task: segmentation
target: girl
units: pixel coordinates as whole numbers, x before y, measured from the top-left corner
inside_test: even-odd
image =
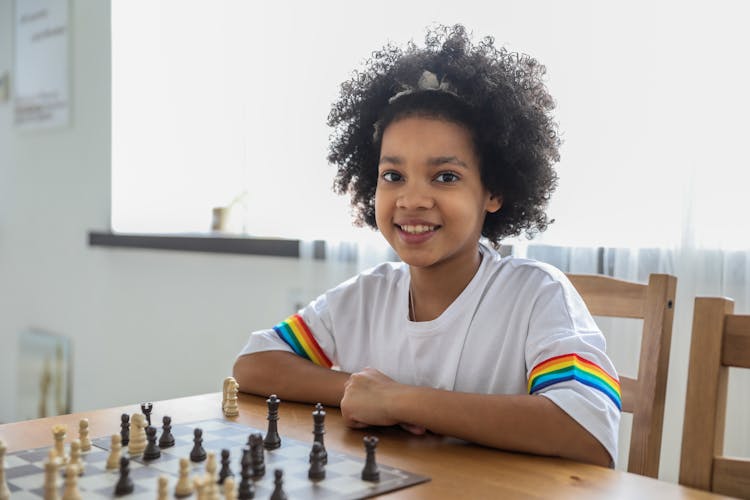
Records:
[[[378,229],[403,262],[381,264],[323,294],[299,312],[270,329],[254,332],[235,362],[234,373],[242,391],[265,395],[274,393],[285,399],[340,406],[345,422],[352,427],[400,424],[416,434],[427,430],[502,449],[558,456],[610,466],[615,458],[621,403],[616,371],[606,355],[604,338],[564,273],[542,263],[510,257],[501,258],[494,248],[502,238],[545,230],[548,220],[544,210],[557,181],[552,165],[558,160],[559,141],[551,114],[554,104],[541,80],[545,70],[534,59],[495,48],[491,37],[473,45],[462,26],[436,28],[427,34],[425,49],[410,43],[404,51],[390,45],[375,53],[362,71],[345,83],[327,121],[335,129],[328,160],[337,166],[336,190],[350,194],[358,222]]]

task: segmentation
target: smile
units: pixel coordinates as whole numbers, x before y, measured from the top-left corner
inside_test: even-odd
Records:
[[[424,225],[397,225],[401,230],[407,233],[412,234],[421,234],[434,231],[440,226]]]

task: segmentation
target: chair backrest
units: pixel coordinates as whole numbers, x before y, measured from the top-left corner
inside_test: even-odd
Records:
[[[750,315],[734,315],[734,301],[724,298],[696,298],[695,302],[681,456],[679,482],[684,485],[733,496],[750,498],[750,459],[724,458],[723,453],[728,371],[728,367],[750,368]]]
[[[648,284],[627,281],[601,275],[567,275],[583,299],[592,315],[597,316],[643,319],[643,326],[637,379],[618,374],[621,386],[623,411],[633,414],[627,471],[633,473],[658,478],[668,368],[677,277],[664,274],[650,274]]]

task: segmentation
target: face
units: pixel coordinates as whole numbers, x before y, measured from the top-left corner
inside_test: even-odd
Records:
[[[435,118],[408,117],[391,123],[383,133],[375,201],[376,220],[378,228],[402,260],[411,266],[419,268],[437,267],[449,263],[474,262],[478,257],[478,242],[486,213],[498,211],[502,203],[484,188],[480,175],[479,162],[469,130],[460,125]]]

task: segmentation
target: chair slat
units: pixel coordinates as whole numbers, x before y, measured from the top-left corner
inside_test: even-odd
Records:
[[[597,316],[633,318],[644,318],[644,302],[647,286],[643,284],[630,282],[605,276],[593,275],[567,275],[583,299],[592,315]]]
[[[724,337],[724,344],[722,354],[722,362],[724,365],[744,368],[750,368],[750,315],[735,315],[726,317]]]
[[[713,468],[713,491],[724,495],[728,495],[741,498],[750,498],[750,461],[723,457],[718,457],[714,459]]]

